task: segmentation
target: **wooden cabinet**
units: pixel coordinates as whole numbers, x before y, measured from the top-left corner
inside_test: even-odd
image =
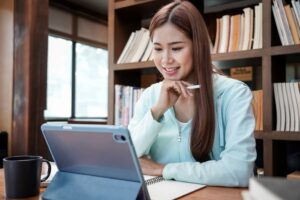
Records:
[[[257,140],[262,141],[262,153],[265,175],[285,175],[285,162],[286,156],[281,156],[285,152],[285,148],[291,140],[296,143],[300,141],[300,132],[281,132],[275,131],[276,121],[276,113],[273,92],[273,83],[278,82],[285,82],[286,66],[291,60],[300,63],[300,45],[281,46],[278,33],[272,12],[272,0],[245,0],[241,1],[225,0],[220,0],[210,1],[195,1],[205,20],[213,43],[214,43],[216,27],[216,18],[226,14],[233,15],[237,13],[242,13],[242,9],[246,7],[250,7],[254,9],[254,6],[261,2],[263,3],[263,23],[262,48],[258,49],[217,54],[212,54],[212,59],[215,64],[220,67],[239,66],[245,66],[249,65],[253,66],[256,72],[255,75],[260,77],[257,83],[251,89],[263,89],[263,131],[256,131],[255,136]],[[109,3],[109,40],[108,44],[109,54],[109,110],[108,123],[113,125],[114,113],[114,84],[120,84],[143,87],[149,86],[149,83],[143,85],[143,78],[145,74],[154,74],[158,73],[152,61],[136,63],[115,64],[122,51],[130,35],[130,33],[142,27],[144,21],[151,18],[156,11],[163,5],[170,1],[164,0],[111,0]],[[287,3],[292,3],[288,0]]]

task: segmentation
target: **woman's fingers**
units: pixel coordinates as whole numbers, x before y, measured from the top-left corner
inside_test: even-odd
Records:
[[[184,98],[187,98],[189,95],[188,91],[183,84],[183,82],[182,84],[179,80],[178,82],[176,82],[179,87],[180,87],[181,91],[182,94]]]

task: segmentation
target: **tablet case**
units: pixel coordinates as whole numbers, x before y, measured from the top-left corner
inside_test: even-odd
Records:
[[[150,199],[147,189],[145,185],[134,149],[127,129],[119,126],[95,125],[80,125],[60,124],[57,123],[53,124],[43,124],[41,129],[52,156],[56,163],[59,170],[42,196],[43,199],[62,199],[66,200],[87,199],[91,200],[108,199]]]

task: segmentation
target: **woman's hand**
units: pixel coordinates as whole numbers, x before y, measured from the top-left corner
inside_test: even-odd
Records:
[[[193,96],[192,92],[185,88],[190,84],[186,82],[182,81],[178,81],[164,80],[162,84],[162,85],[159,98],[156,104],[151,109],[153,117],[157,120],[165,113],[167,109],[173,106],[177,101],[180,96],[186,98],[190,96]]]
[[[145,156],[144,156],[140,158],[139,157],[139,161],[142,169],[142,173],[145,175],[158,176],[162,176],[162,173],[165,165],[157,163],[150,159]]]

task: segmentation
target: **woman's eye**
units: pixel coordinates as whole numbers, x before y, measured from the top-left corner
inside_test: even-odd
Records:
[[[181,47],[176,47],[175,49],[175,47],[171,49],[174,51],[179,51],[183,48]]]
[[[154,48],[155,51],[161,51],[163,49],[161,48]]]

